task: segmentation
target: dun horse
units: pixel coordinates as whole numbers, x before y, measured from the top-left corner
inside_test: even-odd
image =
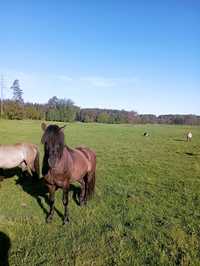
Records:
[[[39,178],[40,171],[39,168],[39,152],[37,146],[33,144],[29,143],[17,143],[19,144],[9,145],[0,145],[0,169],[10,169],[14,168],[19,167],[24,171],[28,171],[28,172],[32,177],[33,175],[37,178]]]
[[[187,137],[187,141],[191,141],[192,139],[192,132],[190,132],[192,131],[188,132]]]
[[[42,173],[47,184],[49,192],[50,207],[50,211],[47,217],[47,222],[51,222],[54,212],[55,195],[55,191],[60,187],[63,191],[64,219],[63,224],[65,224],[69,221],[67,208],[68,202],[68,195],[70,184],[76,181],[80,182],[81,188],[81,192],[79,198],[80,205],[85,204],[88,198],[94,193],[95,185],[96,159],[95,152],[85,147],[80,147],[73,149],[70,148],[64,144],[64,137],[63,128],[56,125],[52,125],[46,126],[46,124],[42,123],[42,128],[44,131],[41,141],[44,145],[44,151],[43,166]]]
[[[149,137],[150,136],[148,132],[144,132],[143,136]]]

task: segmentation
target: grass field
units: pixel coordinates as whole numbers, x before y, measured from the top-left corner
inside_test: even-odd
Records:
[[[18,181],[18,176],[8,178],[1,182],[0,195],[0,231],[6,234],[10,239],[9,261],[10,265],[99,265],[200,265],[200,127],[153,125],[120,125],[80,124],[69,124],[65,131],[65,140],[68,145],[74,147],[83,144],[95,149],[97,154],[97,179],[95,196],[86,207],[79,207],[73,199],[71,192],[69,206],[70,222],[67,226],[62,225],[63,208],[61,198],[61,190],[56,195],[56,210],[52,224],[46,224],[45,219],[48,206],[45,200],[45,196],[37,185],[32,184],[30,180]],[[38,121],[0,121],[0,143],[12,143],[24,141],[29,141],[39,145],[42,158],[43,150],[40,141],[42,132]],[[184,135],[190,128],[193,133],[193,139],[191,143],[186,143]],[[142,137],[145,130],[151,133],[151,137]]]

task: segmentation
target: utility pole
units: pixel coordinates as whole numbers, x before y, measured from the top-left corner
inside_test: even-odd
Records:
[[[4,83],[4,79],[2,74],[1,76],[1,85],[0,83],[1,91],[1,111],[0,109],[1,119],[3,116],[3,97]]]

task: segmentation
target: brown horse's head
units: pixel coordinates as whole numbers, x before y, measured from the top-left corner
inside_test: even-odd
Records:
[[[66,126],[60,127],[57,125],[52,125],[46,126],[45,122],[44,124],[43,122],[41,126],[44,132],[41,140],[42,144],[44,144],[45,155],[48,162],[50,168],[54,168],[56,163],[57,159],[59,160],[61,157],[63,153],[64,145],[64,135],[63,128]]]

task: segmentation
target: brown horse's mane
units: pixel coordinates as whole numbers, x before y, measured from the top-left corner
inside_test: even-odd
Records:
[[[47,149],[48,151],[48,147],[55,146],[55,144],[57,144],[59,148],[58,154],[59,152],[59,157],[61,157],[63,152],[63,150],[65,146],[64,134],[60,127],[56,125],[49,125],[46,130],[43,136],[42,137],[41,141],[45,146],[45,150]]]
[[[56,125],[49,125],[46,129],[41,139],[41,143],[44,144],[44,154],[42,168],[42,173],[43,175],[47,174],[47,173],[49,169],[48,160],[49,156],[49,152],[51,149],[51,148],[56,146],[58,147],[57,152],[57,157],[60,158],[62,157],[63,152],[65,145],[64,134],[62,130],[63,129]]]

